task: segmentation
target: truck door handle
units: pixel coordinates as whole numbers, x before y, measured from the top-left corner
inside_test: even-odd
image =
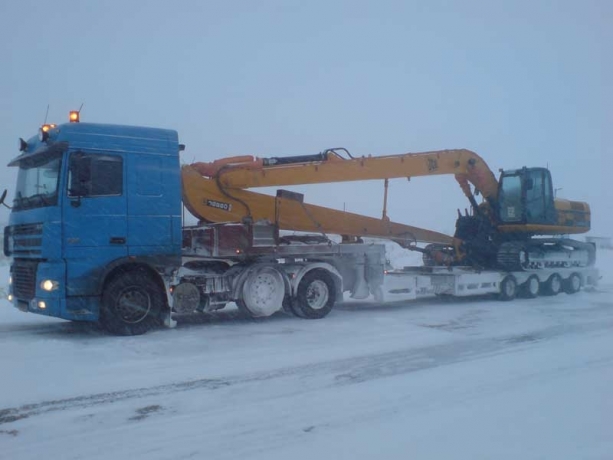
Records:
[[[126,238],[124,237],[111,237],[110,240],[110,244],[125,244],[126,242]]]

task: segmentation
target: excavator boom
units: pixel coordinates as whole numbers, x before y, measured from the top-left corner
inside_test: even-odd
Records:
[[[407,247],[417,242],[437,243],[449,245],[453,241],[452,237],[436,232],[412,226],[391,222],[386,219],[377,219],[356,214],[303,203],[301,195],[281,192],[275,197],[246,190],[236,189],[229,191],[219,187],[215,179],[203,177],[193,166],[183,165],[182,170],[183,196],[184,204],[193,215],[206,222],[239,222],[247,218],[256,221],[262,220],[275,221],[280,229],[307,232],[328,233],[356,237],[370,237],[383,238],[396,241],[403,246]]]
[[[386,218],[378,219],[306,204],[300,200],[290,199],[285,195],[274,197],[245,190],[249,188],[381,179],[408,178],[415,176],[454,174],[468,198],[475,204],[468,182],[472,183],[486,197],[495,199],[497,192],[497,181],[485,161],[475,153],[464,149],[437,151],[396,155],[342,158],[337,149],[331,149],[316,155],[265,159],[248,156],[231,157],[209,163],[196,163],[183,167],[183,189],[184,203],[191,213],[204,221],[211,222],[240,221],[246,218],[257,220],[274,218],[280,229],[310,232],[332,233],[356,237],[371,236],[397,241],[404,246],[417,242],[437,243],[451,246],[453,237],[436,232],[390,221]]]
[[[474,152],[464,149],[445,150],[382,156],[373,156],[354,158],[342,158],[334,148],[321,154],[310,156],[282,158],[268,158],[264,159],[246,156],[228,158],[210,163],[195,163],[191,166],[204,176],[217,179],[220,185],[227,189],[243,189],[256,187],[277,186],[385,179],[451,174],[467,179],[488,198],[496,199],[498,183],[494,175],[483,159]]]

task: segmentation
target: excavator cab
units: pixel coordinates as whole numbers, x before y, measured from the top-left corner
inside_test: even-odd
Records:
[[[556,209],[555,211],[551,175],[548,169],[539,167],[531,168],[524,168],[517,170],[502,171],[499,181],[498,202],[498,215],[500,223],[505,224],[555,224],[556,220]]]

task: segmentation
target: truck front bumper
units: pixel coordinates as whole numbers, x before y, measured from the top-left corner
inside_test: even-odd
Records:
[[[22,262],[11,265],[11,275],[12,281],[9,286],[9,299],[15,307],[24,312],[28,312],[75,321],[94,321],[98,320],[99,302],[99,297],[66,297],[65,265],[63,261],[43,262]]]

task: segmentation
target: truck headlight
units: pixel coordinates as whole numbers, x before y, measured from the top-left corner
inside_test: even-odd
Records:
[[[52,280],[45,280],[41,282],[40,287],[45,291],[49,292],[58,289],[59,285],[60,284],[56,281]]]

